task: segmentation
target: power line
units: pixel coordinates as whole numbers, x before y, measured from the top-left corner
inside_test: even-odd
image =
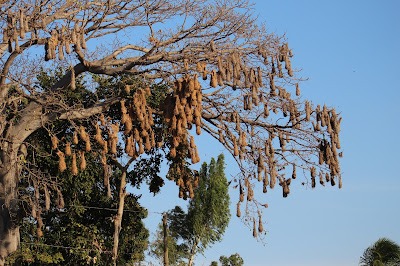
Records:
[[[72,204],[64,207],[79,207],[87,209],[107,210],[110,211],[118,211],[118,208],[112,208],[102,207],[92,206],[82,205]],[[149,213],[157,214],[162,215],[164,212],[151,211],[146,208],[142,208],[145,210]],[[138,213],[142,212],[141,210],[137,210],[123,209],[124,212]],[[19,199],[15,198],[17,199],[12,199],[14,200],[22,202],[25,202],[25,200]],[[0,199],[6,199],[0,197]]]
[[[72,204],[74,205],[69,205],[69,207],[81,207],[87,209],[92,209],[105,210],[114,211],[118,211],[118,208],[108,208],[102,207],[90,206],[80,205],[76,205]],[[126,212],[139,213],[142,211],[138,210],[134,210],[125,209],[122,211]],[[161,216],[163,213],[164,212],[149,211],[148,209],[144,208],[148,213],[160,214]]]

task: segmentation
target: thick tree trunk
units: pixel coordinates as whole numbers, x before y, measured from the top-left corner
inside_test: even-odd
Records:
[[[17,191],[22,162],[22,156],[26,156],[26,147],[22,144],[28,136],[39,128],[46,122],[46,118],[43,118],[40,106],[35,103],[31,103],[21,114],[21,118],[15,126],[10,123],[7,132],[3,131],[3,137],[0,148],[0,214],[0,266],[4,265],[6,257],[18,249],[20,240],[18,215],[18,195]],[[21,146],[25,148],[24,151],[20,151]]]
[[[17,152],[14,152],[6,146],[2,148],[7,148],[6,150],[2,149],[2,152],[6,152],[6,156],[3,157],[2,164],[0,170],[0,207],[1,205],[0,214],[0,265],[4,265],[6,257],[18,248],[20,239],[19,233],[19,229],[17,221],[18,201],[17,196],[18,174],[19,170],[17,166]]]
[[[113,248],[112,253],[113,265],[116,266],[116,265],[118,254],[119,236],[121,229],[122,220],[124,208],[124,202],[126,194],[126,171],[125,169],[122,173],[120,182],[119,195],[119,201],[117,213],[114,219],[114,237]]]

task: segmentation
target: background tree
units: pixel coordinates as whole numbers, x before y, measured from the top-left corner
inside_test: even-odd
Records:
[[[219,262],[220,260],[222,266],[240,266],[244,265],[244,262],[240,255],[237,253],[230,255],[229,258],[224,256],[222,256],[219,258]]]
[[[195,195],[190,199],[187,214],[181,207],[177,206],[168,212],[169,244],[169,249],[170,265],[181,265],[185,259],[188,265],[193,265],[195,255],[199,252],[202,252],[211,245],[222,240],[223,235],[230,219],[228,184],[224,171],[225,167],[224,157],[222,153],[216,161],[213,157],[209,164],[203,163],[196,181],[198,185],[191,193]],[[162,235],[158,233],[158,237],[153,247],[153,253],[158,257],[162,257]],[[179,177],[178,182],[183,182],[183,178]]]
[[[360,258],[360,265],[365,266],[382,266],[384,265],[391,266],[400,265],[400,246],[393,241],[387,238],[381,238],[378,240],[364,251],[363,255]]]
[[[125,148],[120,154],[137,159],[141,154],[163,148],[176,172],[185,172],[184,163],[189,158],[193,164],[199,160],[191,129],[195,127],[197,135],[204,131],[219,140],[236,159],[242,172],[239,178],[241,203],[245,194],[249,203],[254,203],[255,213],[248,209],[243,213],[257,216],[263,203],[254,199],[254,187],[258,181],[264,192],[280,183],[285,197],[289,194],[290,178],[285,178],[291,171],[294,180],[297,169],[311,174],[310,183],[314,188],[318,177],[320,183],[341,184],[339,161],[339,142],[340,118],[334,109],[312,104],[299,98],[300,90],[290,60],[292,53],[284,39],[267,32],[256,24],[248,2],[239,0],[215,1],[100,1],[95,4],[91,1],[46,1],[18,0],[0,3],[1,42],[0,47],[1,66],[0,87],[0,203],[3,207],[0,213],[0,266],[9,254],[16,250],[19,244],[19,199],[17,191],[28,137],[41,128],[46,128],[51,136],[57,135],[62,149],[74,135],[79,135],[78,144],[101,157],[105,165],[119,153],[115,144],[122,143]],[[46,91],[37,86],[36,73],[44,66],[62,65],[70,69]],[[66,93],[76,90],[76,77],[87,81],[86,91],[94,96],[89,104],[66,101]],[[102,85],[92,74],[119,78],[130,74],[135,82],[122,82],[106,94],[102,93]],[[154,82],[170,88],[165,95],[165,102],[156,108],[147,103],[146,98],[152,97],[160,87],[150,89]],[[182,197],[189,197],[195,176],[185,175],[185,181],[178,184]],[[68,121],[75,130],[55,133],[51,125],[60,120]],[[112,107],[119,111],[121,123],[103,116]],[[154,125],[155,115],[160,116],[167,126],[158,133]],[[62,163],[64,151],[60,150],[59,156]]]
[[[190,232],[191,236],[188,240],[190,247],[190,252],[189,265],[193,265],[193,260],[198,248],[201,253],[212,244],[221,241],[230,219],[230,211],[229,206],[230,200],[228,188],[228,183],[224,172],[225,166],[224,155],[220,154],[216,162],[213,157],[209,164],[203,163],[199,173],[199,183],[198,187],[195,191],[194,198],[190,201],[188,211],[188,216],[191,227]]]
[[[182,232],[188,229],[185,223],[187,214],[181,207],[177,206],[174,209],[170,210],[167,214],[168,219],[167,224],[167,232],[166,239],[167,237],[168,259],[168,265],[173,266],[182,266],[187,265],[186,261],[188,254],[188,245],[184,242],[180,241],[180,237],[177,233],[177,231]],[[151,244],[150,249],[151,255],[156,258],[162,263],[164,259],[164,240],[163,242],[165,236],[163,231],[162,224],[160,224],[158,229],[156,235],[155,241]],[[170,225],[177,226],[171,230]]]

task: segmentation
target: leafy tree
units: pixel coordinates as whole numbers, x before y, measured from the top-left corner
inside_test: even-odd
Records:
[[[65,172],[55,178],[51,178],[52,171],[58,168],[58,161],[45,156],[35,156],[35,177],[29,172],[25,172],[26,178],[21,180],[29,182],[19,185],[27,188],[20,192],[22,198],[29,202],[31,198],[35,201],[37,196],[38,204],[32,204],[31,214],[24,220],[21,227],[21,248],[7,259],[9,265],[48,265],[52,264],[81,265],[85,264],[110,265],[112,257],[111,251],[113,247],[113,222],[118,204],[116,200],[118,196],[118,181],[121,174],[117,168],[111,169],[110,184],[111,197],[107,197],[107,188],[98,177],[103,175],[103,168],[98,159],[90,155],[86,157],[87,167],[76,175],[69,172]],[[147,216],[147,212],[138,203],[138,197],[129,193],[125,198],[124,209],[127,209],[122,220],[122,229],[120,233],[118,264],[122,265],[143,260],[148,241],[149,234],[142,221]],[[55,193],[60,186],[64,192],[57,195],[55,204],[45,203],[49,200],[46,195],[38,195],[37,191],[44,190],[51,191],[51,187],[56,187]],[[43,132],[39,131],[30,136],[43,145],[50,145],[50,139],[42,138]],[[36,146],[35,152],[44,154],[48,148]],[[28,154],[27,161],[32,161],[32,154]],[[31,139],[30,144],[36,144]]]
[[[244,262],[240,255],[237,253],[235,253],[228,257],[222,256],[220,257],[219,261],[220,261],[222,266],[240,266],[244,265]]]
[[[381,238],[378,240],[364,251],[363,255],[360,258],[360,265],[365,266],[381,266],[385,265],[390,266],[400,265],[400,246],[392,240],[385,238]]]
[[[191,266],[198,247],[202,251],[211,245],[222,240],[222,237],[229,223],[230,217],[228,183],[224,171],[225,168],[224,155],[220,154],[216,162],[214,158],[212,158],[209,165],[203,162],[199,175],[199,185],[195,192],[195,196],[190,202],[188,210],[188,214],[190,226],[190,238],[188,239],[190,244],[190,255],[189,264]]]
[[[168,265],[173,266],[182,266],[187,265],[186,259],[188,255],[188,247],[186,243],[181,241],[181,238],[178,234],[178,232],[183,232],[187,230],[187,226],[185,223],[187,219],[187,214],[181,207],[177,206],[173,209],[167,213],[168,224],[168,228],[166,238],[167,238],[168,258]],[[160,261],[160,262],[164,260],[164,235],[162,227],[162,224],[160,224],[156,234],[156,240],[151,244],[150,249],[151,254]]]
[[[177,206],[172,210],[168,212],[169,244],[169,253],[170,265],[179,265],[183,263],[184,259],[188,260],[187,265],[193,265],[194,257],[198,252],[202,252],[211,245],[221,240],[230,218],[228,184],[224,171],[225,167],[224,162],[224,155],[220,154],[216,162],[213,157],[208,165],[204,162],[199,173],[198,186],[193,190],[194,196],[191,200],[190,199],[187,214],[181,207]],[[153,251],[157,257],[162,257],[162,235],[159,233]],[[181,179],[177,181],[182,183]]]
[[[334,109],[314,105],[299,98],[300,91],[291,62],[292,52],[283,38],[266,32],[264,28],[256,25],[250,2],[237,0],[217,1],[150,1],[101,1],[94,5],[92,1],[46,1],[38,3],[27,0],[1,1],[0,8],[0,58],[0,183],[1,224],[0,237],[0,265],[4,264],[4,259],[18,248],[22,217],[18,191],[25,160],[28,137],[44,127],[49,135],[59,140],[60,172],[66,169],[63,163],[67,141],[79,134],[76,151],[84,148],[101,158],[104,164],[110,165],[113,159],[130,158],[135,161],[146,152],[151,157],[165,151],[175,178],[186,172],[185,163],[188,158],[193,164],[200,161],[190,129],[195,128],[198,135],[203,131],[215,138],[236,158],[242,173],[237,180],[241,183],[240,200],[246,193],[248,201],[256,207],[253,216],[258,214],[259,201],[253,201],[253,190],[258,179],[264,192],[280,183],[285,197],[289,194],[290,178],[283,178],[291,170],[295,179],[297,169],[310,171],[310,185],[315,188],[317,174],[321,183],[342,184],[339,162],[340,146],[339,135],[341,119]],[[54,69],[54,65],[69,68],[47,90],[38,85],[37,74],[42,70]],[[77,79],[84,80],[88,101],[70,100],[69,95],[75,93]],[[178,183],[182,198],[190,196],[195,176],[185,175],[185,181]],[[153,107],[148,99],[159,94],[159,89],[164,92],[164,103]],[[67,121],[73,130],[56,132],[58,121]],[[106,75],[118,81],[113,87],[104,86],[102,79]],[[153,184],[162,184],[162,179],[155,176],[148,181]],[[153,123],[158,116],[165,126],[158,127]],[[115,116],[104,115],[112,110]],[[151,87],[155,83],[163,86]]]
[[[235,253],[228,257],[224,256],[220,256],[219,261],[220,261],[222,266],[240,266],[244,265],[244,262],[240,255],[237,253]],[[218,262],[216,261],[211,261],[213,262],[209,265],[212,266],[218,266]]]
[[[93,263],[97,265],[110,265],[113,257],[118,264],[123,264],[141,261],[144,257],[144,252],[147,248],[148,232],[142,221],[148,213],[139,205],[135,195],[123,193],[123,201],[122,208],[129,210],[124,216],[120,215],[120,228],[114,229],[112,225],[118,216],[115,211],[120,207],[122,174],[120,165],[107,166],[102,163],[97,156],[79,150],[79,165],[80,171],[76,173],[68,172],[58,173],[59,161],[54,154],[48,153],[55,144],[44,129],[40,129],[29,137],[26,161],[27,166],[23,169],[20,184],[20,198],[32,204],[24,206],[24,209],[31,209],[28,217],[23,220],[21,232],[21,249],[8,259],[8,263],[15,265],[42,265],[60,263],[71,265]],[[128,171],[129,179],[134,186],[152,175],[152,171],[158,172],[160,162],[140,159],[134,171]],[[79,101],[85,104],[92,99],[91,95],[86,93],[82,82],[77,83],[77,89],[66,98],[70,101]],[[60,68],[50,75],[44,72],[40,76],[41,86],[45,89],[55,82],[62,72]],[[52,125],[58,132],[71,130],[70,124],[63,121]],[[69,145],[70,152],[66,152],[66,159],[73,160],[71,154],[75,145]],[[57,193],[56,202],[51,203],[50,196],[52,192]],[[104,176],[104,180],[97,177]],[[117,239],[114,232],[118,232]],[[44,191],[42,196],[39,191]],[[110,116],[114,115],[109,111]],[[119,250],[118,254],[114,249]]]

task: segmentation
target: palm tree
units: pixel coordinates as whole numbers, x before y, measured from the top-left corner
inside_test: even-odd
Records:
[[[393,266],[400,265],[400,246],[393,241],[387,238],[381,238],[372,245],[365,250],[363,254],[360,258],[360,266]]]

